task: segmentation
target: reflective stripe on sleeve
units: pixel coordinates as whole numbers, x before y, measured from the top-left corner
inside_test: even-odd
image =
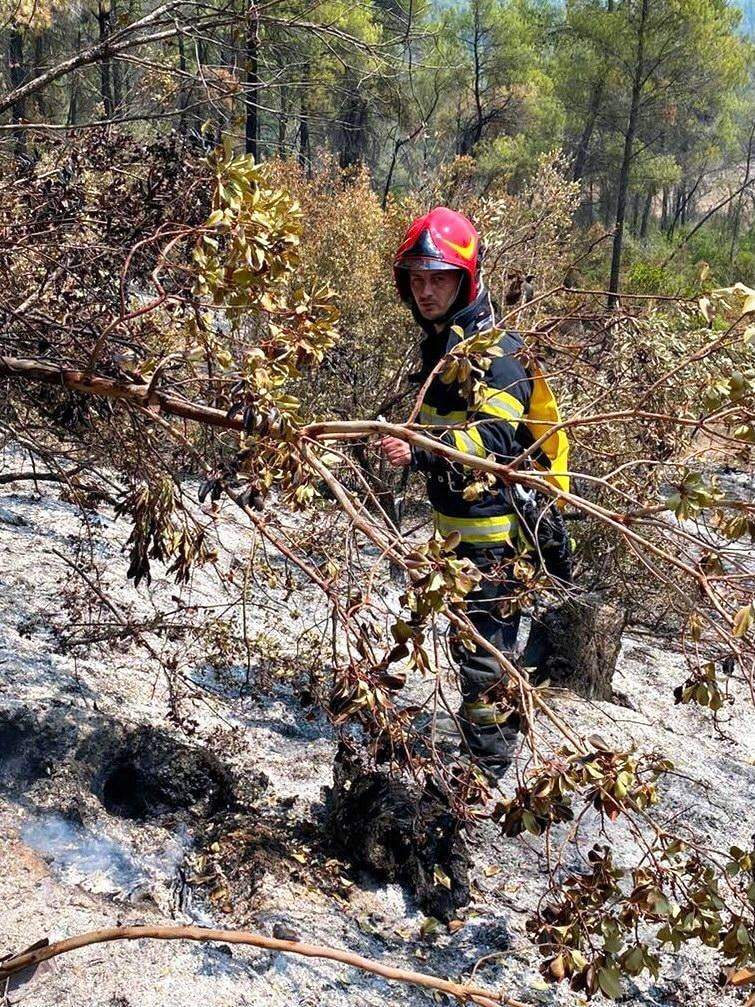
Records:
[[[478,393],[476,411],[483,414],[494,416],[501,419],[505,419],[515,424],[521,419],[524,413],[524,406],[517,398],[508,392],[483,385]]]
[[[434,510],[434,518],[435,528],[444,538],[455,531],[460,534],[462,542],[473,544],[495,544],[510,543],[518,523],[517,516],[513,514],[488,517],[481,517],[463,518],[444,515]]]
[[[419,415],[419,422],[423,424],[437,426],[449,426],[467,422],[467,410],[461,410],[454,411],[444,414],[439,413],[433,406],[422,404]]]
[[[478,430],[474,426],[464,430],[456,430],[452,431],[455,446],[458,450],[476,457],[486,457],[487,453]]]

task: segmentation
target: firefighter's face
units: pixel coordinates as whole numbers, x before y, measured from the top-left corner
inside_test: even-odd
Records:
[[[443,317],[450,307],[456,297],[462,275],[462,270],[419,270],[411,269],[409,273],[410,291],[422,316],[430,321]]]

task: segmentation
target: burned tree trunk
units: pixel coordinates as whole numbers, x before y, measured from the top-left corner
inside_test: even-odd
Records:
[[[570,599],[547,611],[533,622],[529,640],[522,659],[524,666],[532,669],[531,680],[535,685],[547,681],[554,686],[566,688],[589,699],[610,700],[613,694],[612,683],[626,621],[626,611],[605,603],[598,595],[588,595],[578,599]]]
[[[341,743],[334,764],[334,786],[328,793],[329,825],[334,839],[355,866],[365,868],[384,880],[408,884],[425,914],[446,921],[453,919],[470,898],[468,874],[470,862],[459,822],[438,796],[421,791],[386,771],[366,769],[366,762]]]

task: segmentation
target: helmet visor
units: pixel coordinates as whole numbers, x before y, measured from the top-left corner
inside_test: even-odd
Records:
[[[438,258],[426,256],[416,256],[405,255],[395,262],[395,268],[401,269],[421,271],[432,270],[455,270],[460,271],[460,266],[447,263]]]

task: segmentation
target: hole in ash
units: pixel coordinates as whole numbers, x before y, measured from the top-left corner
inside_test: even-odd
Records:
[[[0,710],[0,790],[33,803],[44,790],[67,797],[75,807],[77,791],[86,789],[96,796],[110,813],[126,819],[150,819],[185,810],[197,817],[210,817],[249,797],[240,782],[235,787],[232,772],[209,751],[187,746],[168,733],[153,726],[125,727],[119,721],[79,710],[52,705],[35,711],[27,707]]]
[[[132,901],[180,898],[182,909],[196,919],[189,890],[184,891],[182,864],[187,853],[202,836],[241,811],[251,814],[268,781],[264,774],[255,771],[237,772],[206,750],[191,747],[159,727],[126,725],[101,713],[53,702],[35,709],[17,706],[0,710],[0,791],[14,806],[22,841],[49,861],[53,874],[64,882],[102,895],[126,895]]]
[[[168,812],[190,810],[203,817],[208,817],[234,804],[233,778],[229,770],[210,753],[183,745],[167,734],[145,726],[130,734],[124,747],[115,755],[101,784],[101,799],[107,811],[123,818],[138,820],[157,817]]]

